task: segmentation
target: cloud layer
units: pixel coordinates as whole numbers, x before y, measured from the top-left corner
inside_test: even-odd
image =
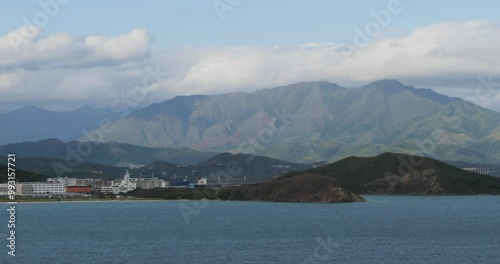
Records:
[[[194,94],[210,94],[240,91],[249,91],[309,80],[329,80],[345,86],[355,86],[378,79],[393,78],[418,87],[430,87],[448,95],[462,97],[484,106],[500,111],[500,50],[500,24],[487,21],[471,21],[462,23],[452,22],[418,28],[409,34],[399,38],[375,38],[367,45],[362,47],[332,43],[309,43],[297,46],[209,48],[159,49],[151,49],[152,38],[146,30],[138,29],[116,37],[96,36],[76,37],[66,33],[43,36],[41,30],[34,28],[22,28],[0,37],[0,103],[16,105],[33,104],[58,108],[75,108],[83,104],[105,107],[117,99],[137,92],[138,87],[144,87],[148,97],[139,101],[143,105],[168,99],[175,95]],[[31,38],[23,38],[23,31],[32,31]]]

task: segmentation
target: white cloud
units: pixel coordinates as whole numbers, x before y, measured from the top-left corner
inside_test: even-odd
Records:
[[[483,85],[478,79],[493,77],[493,89],[490,95],[474,102],[500,111],[500,108],[500,68],[498,64],[500,60],[500,24],[482,20],[462,23],[452,22],[418,28],[404,37],[375,39],[370,44],[351,53],[343,45],[332,43],[307,43],[297,46],[210,48],[194,48],[151,50],[150,45],[152,39],[146,30],[137,29],[117,37],[91,36],[80,38],[64,33],[43,36],[36,30],[35,37],[19,45],[19,53],[13,52],[8,35],[0,37],[0,101],[8,100],[22,104],[29,102],[42,105],[44,101],[51,104],[68,102],[104,106],[142,84],[148,73],[146,69],[160,64],[163,79],[149,95],[145,103],[165,100],[174,95],[185,94],[211,94],[235,91],[249,91],[302,81],[329,80],[348,86],[360,85],[377,79],[390,78],[398,79],[409,85],[434,88],[447,95],[479,99],[475,94],[476,88]],[[148,80],[148,86],[155,80]]]
[[[0,68],[8,69],[21,68],[31,69],[36,68],[44,69],[54,67],[85,67],[91,65],[110,65],[124,63],[130,61],[140,60],[149,57],[149,45],[152,39],[146,30],[142,29],[136,29],[126,34],[121,35],[117,37],[109,37],[92,35],[84,38],[78,38],[66,33],[60,33],[42,37],[40,29],[32,27],[23,27],[17,30],[0,37]],[[27,31],[36,32],[28,36]]]

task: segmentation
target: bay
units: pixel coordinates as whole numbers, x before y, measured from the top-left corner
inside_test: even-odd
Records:
[[[295,203],[201,201],[76,202],[66,203],[21,203],[17,205],[16,217],[16,257],[7,256],[7,204],[1,204],[0,233],[4,236],[0,263],[213,263],[500,263],[500,196],[372,196],[364,195],[368,202],[343,204],[317,204]]]

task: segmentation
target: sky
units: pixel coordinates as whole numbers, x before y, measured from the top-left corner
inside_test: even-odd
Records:
[[[459,97],[500,112],[500,23],[497,19],[500,1],[439,1],[383,0],[379,1],[285,0],[261,0],[99,1],[55,0],[23,1],[4,1],[0,13],[0,112],[10,111],[26,105],[34,105],[53,110],[70,110],[86,105],[98,107],[110,107],[118,101],[141,106],[166,100],[178,95],[245,92],[303,81],[327,80],[348,87],[356,87],[380,79],[397,79],[408,85],[431,88],[446,95]]]

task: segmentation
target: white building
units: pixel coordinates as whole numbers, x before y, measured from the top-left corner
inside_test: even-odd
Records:
[[[33,196],[40,197],[44,196],[61,195],[66,195],[66,185],[62,183],[46,182],[23,182],[16,184],[16,196]],[[8,184],[0,184],[0,195],[8,195]]]
[[[54,195],[61,195],[66,194],[66,185],[62,183],[55,183],[39,182],[37,183],[23,183],[23,186],[30,184],[33,186],[33,195],[37,196]],[[25,196],[28,193],[24,193]]]
[[[489,168],[485,167],[473,167],[471,168],[463,168],[463,170],[475,173],[486,175],[491,175],[491,173],[495,171],[492,171]]]
[[[99,179],[86,178],[82,179],[78,179],[77,178],[76,183],[75,185],[88,186],[92,186],[94,182],[101,180]]]
[[[131,181],[129,173],[127,169],[126,173],[121,181],[117,182],[112,181],[111,186],[102,187],[100,188],[101,192],[113,193],[114,194],[125,193],[136,189],[137,188],[137,184],[136,183]]]
[[[26,184],[24,183],[18,183],[16,186],[16,195],[18,195],[22,196],[26,194],[28,196],[33,194],[33,186],[31,183],[27,182]]]
[[[47,178],[46,182],[61,183],[62,183],[66,185],[66,186],[70,185],[68,186],[78,185],[77,182],[78,179],[74,178],[70,178],[66,177],[64,178],[61,177],[57,178]]]
[[[115,191],[114,187],[110,186],[102,186],[101,188],[100,186],[100,191],[104,193],[114,193],[114,189]]]
[[[0,196],[7,196],[9,191],[9,185],[7,183],[3,183],[1,184],[0,185]],[[17,186],[16,184],[16,188],[17,190]],[[17,191],[16,194],[17,196]]]
[[[161,188],[165,188],[169,186],[169,183],[166,181],[158,178],[158,177],[149,178],[145,178],[139,177],[141,178],[131,178],[130,180],[135,183],[137,188],[146,189]]]
[[[207,185],[207,177],[203,177],[199,178],[199,179],[197,183],[197,185]]]
[[[102,185],[103,187],[104,183],[102,179],[98,178],[85,178],[81,179],[77,178],[70,178],[64,177],[66,178],[59,177],[61,178],[47,178],[47,182],[59,183],[63,183],[67,186],[92,186],[93,189],[99,189]]]

